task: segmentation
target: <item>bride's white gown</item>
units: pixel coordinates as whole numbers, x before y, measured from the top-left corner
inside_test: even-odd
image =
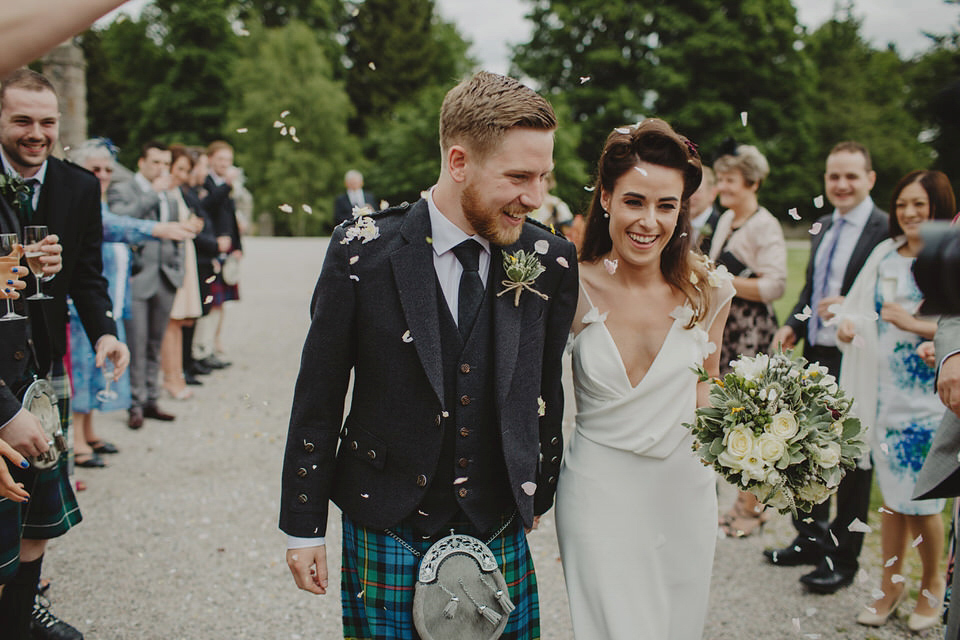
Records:
[[[707,333],[716,313],[733,295],[733,287],[725,279],[720,289],[712,289],[711,315],[691,330],[684,329],[691,312],[688,306],[678,307],[671,315],[675,320],[647,374],[635,387],[631,384],[616,345],[604,322],[606,315],[592,305],[582,321],[586,325],[573,340],[573,371],[577,409],[576,428],[566,448],[557,491],[557,528],[575,636],[578,640],[690,640],[702,638],[717,531],[717,504],[714,470],[703,465],[691,448],[692,436],[682,423],[695,420],[697,375],[690,368],[702,364],[710,348]]]

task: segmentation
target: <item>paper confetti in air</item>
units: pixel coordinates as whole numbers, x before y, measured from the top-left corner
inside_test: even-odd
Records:
[[[276,128],[280,128],[285,126],[283,122],[278,120],[273,123],[273,127]]]
[[[356,598],[358,599],[362,598],[362,597],[365,592],[365,590],[360,591],[362,592],[357,593]]]
[[[209,304],[213,302],[213,296],[211,295],[209,295],[205,298],[204,303],[205,304]]]
[[[801,313],[794,314],[794,317],[799,321],[805,321],[809,319],[812,314],[812,310],[809,305],[805,305]]]
[[[283,126],[280,131],[281,135],[286,136],[288,132],[288,130],[286,126]]]
[[[419,514],[422,516],[426,516],[430,515],[421,510],[418,510],[418,514]]]
[[[883,506],[882,506],[878,508],[878,512],[881,513],[889,514],[893,515],[895,513],[894,512],[888,509]]]
[[[923,589],[922,594],[925,598],[926,597],[931,607],[936,607],[940,602],[940,598],[931,593],[928,589]]]
[[[889,446],[888,444],[884,442],[885,443],[881,443],[880,448],[884,455],[889,455]]]
[[[822,224],[818,222],[815,222],[811,227],[808,232],[812,235],[817,235],[820,231],[822,227]]]
[[[621,134],[624,135],[629,135],[632,131],[628,128],[624,127],[620,127],[615,129],[616,132]]]
[[[569,268],[569,263],[565,257],[561,256],[559,256],[556,260],[558,264],[565,268]]]
[[[581,85],[591,80],[591,76],[581,76],[579,77],[580,83]]]
[[[236,132],[240,134],[243,134],[248,132],[248,128],[244,127],[242,128],[240,128],[236,129]]]
[[[549,250],[549,242],[546,240],[539,240],[534,243],[534,251],[539,254],[546,255]]]
[[[882,590],[878,588],[874,588],[871,593],[871,597],[875,600],[879,600],[883,598],[885,594]]]
[[[297,131],[295,126],[290,126],[289,128],[289,132],[291,136],[295,136]]]
[[[402,337],[402,341],[406,343],[409,343],[413,341],[413,337],[411,335],[409,330],[406,330]]]
[[[349,277],[350,279],[355,281],[358,282],[360,281],[359,276],[355,275],[356,274],[351,274]]]
[[[648,174],[646,170],[640,167],[635,166],[634,169],[644,176],[648,176]]]
[[[831,571],[834,571],[834,564],[832,558],[828,557],[827,555],[824,559],[828,567]]]
[[[365,493],[362,493],[360,494],[361,498],[367,499],[369,498],[369,494]]]
[[[609,259],[604,259],[603,263],[605,269],[609,275],[614,275],[618,267],[618,259],[611,260]]]
[[[368,64],[368,67],[372,70],[376,70],[376,66],[374,62],[372,61],[371,60]]]
[[[923,537],[922,535],[918,535],[916,539],[914,539],[911,546],[915,548],[916,547],[920,545],[923,541]]]
[[[283,212],[286,213],[290,213],[293,211],[293,207],[287,203],[279,205],[278,209]]]
[[[884,568],[888,568],[892,566],[897,562],[898,558],[899,557],[895,555],[887,560],[884,564]]]
[[[788,210],[788,214],[793,220],[797,221],[801,220],[801,217],[798,212],[797,208],[791,208]]]
[[[113,318],[114,316],[113,312],[111,310],[107,310],[105,314],[107,318]]]
[[[292,135],[291,138],[294,142],[299,143],[300,141],[300,140],[296,135]]]
[[[861,521],[857,518],[853,518],[855,519],[849,524],[848,529],[850,532],[861,533],[868,533],[872,532],[872,528],[867,524]]]
[[[742,126],[746,127],[748,122],[748,112],[744,111],[740,113],[741,123],[742,121]]]
[[[584,190],[588,192],[592,192],[596,189],[595,188],[594,186],[586,186],[585,185]]]
[[[304,212],[308,214],[312,214],[313,211],[311,206],[307,204],[303,204],[302,203],[301,208]]]
[[[819,209],[823,207],[824,205],[824,197],[821,195],[817,195],[813,200],[814,206]]]
[[[468,477],[459,477],[454,480],[453,484],[456,485],[462,484],[468,481]]]
[[[206,284],[210,284],[216,280],[216,275],[213,275],[204,280]]]
[[[448,411],[444,410],[441,412],[441,416],[444,418],[448,418],[450,414],[449,413]]]
[[[797,632],[801,631],[800,617],[795,617],[791,619],[794,627]]]
[[[835,547],[839,547],[839,543],[833,531],[829,531],[831,539]]]
[[[527,496],[532,496],[535,494],[537,488],[537,484],[533,482],[527,482],[521,483],[521,488]]]
[[[356,264],[359,260],[359,256],[352,256],[349,261],[349,265],[350,263],[351,265]]]
[[[546,404],[542,397],[537,397],[538,409],[538,416],[543,417],[546,412]]]
[[[905,577],[899,574],[893,574],[891,577],[891,581],[893,584],[897,584],[905,581]]]

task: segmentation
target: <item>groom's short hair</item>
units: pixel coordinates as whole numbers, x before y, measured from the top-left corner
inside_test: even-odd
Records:
[[[482,71],[447,92],[441,108],[439,131],[442,152],[457,144],[465,146],[482,158],[497,148],[506,132],[513,128],[526,128],[549,131],[557,128],[556,116],[549,102],[530,88],[512,78],[488,72]]]

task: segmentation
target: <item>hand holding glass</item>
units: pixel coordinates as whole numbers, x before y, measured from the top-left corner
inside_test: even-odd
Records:
[[[96,395],[97,400],[104,402],[108,402],[117,399],[118,395],[116,391],[110,389],[111,385],[114,379],[114,364],[108,359],[104,361],[102,369],[103,375],[105,382],[105,388],[97,392]]]
[[[17,234],[4,233],[0,235],[0,259],[5,265],[9,262],[11,267],[18,265],[22,254],[22,248]],[[13,310],[11,299],[7,297],[6,301],[7,309],[7,313],[0,318],[0,321],[6,321],[26,318]]]
[[[24,244],[26,252],[25,256],[27,260],[28,267],[35,277],[37,286],[37,292],[33,295],[28,297],[27,300],[48,300],[53,298],[42,293],[40,289],[40,283],[43,276],[43,264],[40,259],[45,255],[40,246],[41,241],[48,236],[48,231],[46,226],[38,225],[24,226]]]

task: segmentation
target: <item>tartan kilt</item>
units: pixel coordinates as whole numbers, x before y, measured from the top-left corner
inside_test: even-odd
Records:
[[[52,469],[40,470],[31,467],[24,470],[6,461],[8,469],[16,482],[22,482],[30,495],[29,502],[19,503],[0,497],[0,584],[8,583],[19,567],[20,538],[49,539],[63,535],[82,519],[68,473],[70,456],[61,453],[58,465]],[[68,443],[72,441],[68,433],[71,422],[69,382],[61,364],[49,378],[57,396],[62,428]]]
[[[360,527],[343,514],[343,557],[341,575],[341,596],[344,638],[351,640],[420,640],[413,623],[413,600],[420,560],[386,533]],[[539,606],[535,571],[521,520],[516,518],[504,533],[486,544],[496,558],[509,590],[510,598],[516,606],[501,637],[505,640],[536,640],[540,638]],[[447,535],[451,527],[458,533],[472,535],[486,542],[486,538],[469,525],[445,527],[442,532],[424,541],[411,525],[402,524],[391,530],[423,555],[434,542]]]

